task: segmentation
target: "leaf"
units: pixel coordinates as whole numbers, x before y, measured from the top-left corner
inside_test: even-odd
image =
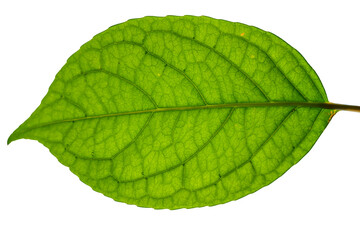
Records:
[[[238,199],[271,183],[299,161],[312,147],[335,113],[332,109],[345,109],[344,105],[330,104],[320,80],[314,71],[297,51],[275,35],[247,25],[204,17],[183,16],[137,18],[114,26],[96,36],[72,55],[57,75],[48,92],[37,109],[9,138],[8,143],[21,138],[37,140],[48,148],[54,156],[93,189],[118,201],[145,207],[177,209],[214,205]]]

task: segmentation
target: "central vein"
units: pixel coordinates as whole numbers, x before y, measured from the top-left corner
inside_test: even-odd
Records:
[[[67,122],[72,122],[84,120],[101,118],[114,117],[126,115],[142,114],[147,113],[169,112],[174,111],[179,111],[202,110],[210,109],[231,108],[236,108],[259,107],[304,107],[317,108],[339,110],[345,110],[349,111],[360,112],[360,106],[346,105],[342,104],[314,102],[256,102],[252,103],[237,103],[219,104],[215,104],[195,106],[168,107],[161,107],[152,109],[131,111],[105,114],[88,116],[70,119],[61,120],[40,124],[36,126],[31,127],[31,129],[50,125]]]

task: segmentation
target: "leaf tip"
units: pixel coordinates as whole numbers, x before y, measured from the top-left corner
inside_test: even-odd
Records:
[[[20,127],[14,131],[8,138],[7,141],[7,145],[11,144],[10,143],[19,139],[22,138],[21,134],[19,134],[19,131],[18,131]]]
[[[12,142],[16,140],[17,140],[14,136],[14,134],[11,134],[7,140],[7,145],[8,145]]]

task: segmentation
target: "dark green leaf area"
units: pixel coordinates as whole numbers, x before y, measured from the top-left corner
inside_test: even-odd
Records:
[[[203,17],[184,16],[180,17],[169,16],[164,18],[150,17],[132,20],[112,27],[96,36],[71,57],[58,74],[38,109],[9,137],[9,142],[22,138],[35,139],[43,144],[65,165],[84,182],[95,190],[118,201],[145,207],[177,209],[214,205],[238,199],[271,183],[299,161],[311,148],[327,125],[330,117],[330,110],[297,104],[327,102],[325,91],[317,75],[300,54],[281,39],[272,34],[251,26]]]

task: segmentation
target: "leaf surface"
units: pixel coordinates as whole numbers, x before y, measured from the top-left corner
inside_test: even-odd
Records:
[[[331,119],[331,110],[322,107],[328,100],[322,84],[314,71],[297,51],[275,35],[252,26],[204,17],[185,16],[181,17],[169,16],[165,17],[148,17],[132,20],[116,25],[97,35],[71,56],[57,75],[48,92],[37,109],[9,138],[8,143],[21,138],[37,140],[47,147],[56,157],[85,183],[94,189],[115,200],[144,207],[178,209],[214,205],[238,199],[271,183],[299,161],[312,147]]]

